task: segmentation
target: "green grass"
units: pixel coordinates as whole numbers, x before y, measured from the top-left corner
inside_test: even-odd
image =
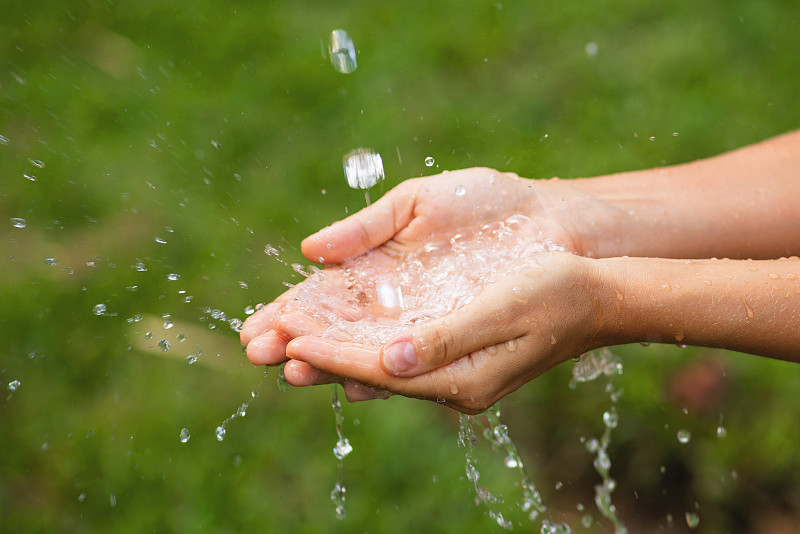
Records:
[[[384,156],[387,189],[406,178],[429,173],[423,159],[434,156],[437,171],[479,165],[515,171],[524,176],[568,178],[691,161],[797,128],[800,123],[798,59],[800,6],[791,1],[537,2],[528,1],[407,3],[349,2],[72,2],[7,0],[0,23],[0,136],[0,240],[0,383],[22,382],[0,405],[0,532],[463,532],[499,530],[470,494],[454,416],[442,407],[405,399],[345,406],[345,431],[356,449],[345,461],[348,519],[336,521],[328,494],[336,478],[333,419],[327,388],[278,392],[274,380],[245,361],[234,332],[202,311],[208,306],[242,318],[245,306],[273,299],[296,274],[262,252],[268,243],[283,249],[282,259],[300,262],[300,238],[362,206],[364,196],[345,187],[340,156],[356,146],[371,146]],[[717,351],[639,346],[618,348],[625,361],[620,418],[611,446],[616,505],[633,532],[683,527],[686,511],[697,511],[703,532],[748,532],[776,520],[800,517],[798,439],[799,366]],[[526,386],[504,403],[504,417],[555,519],[567,519],[581,532],[578,502],[599,521],[597,532],[610,531],[592,505],[597,478],[580,438],[599,436],[608,401],[600,383],[569,390],[569,363]],[[341,26],[350,33],[359,49],[359,70],[347,77],[334,72],[323,53],[328,32]],[[484,445],[480,466],[485,480],[509,502],[503,514],[524,522],[513,506],[519,492],[501,457]],[[679,393],[703,368],[712,379],[694,401]],[[252,397],[246,417],[230,421],[225,441],[216,441],[213,430]],[[682,427],[693,432],[688,445],[676,441]],[[177,323],[168,331],[160,327],[164,313]],[[163,337],[172,344],[166,353],[155,345]],[[186,444],[178,440],[182,427],[193,435]],[[109,315],[95,316],[93,307],[103,303]],[[26,229],[12,228],[15,217],[26,219]],[[720,418],[729,436],[716,438]],[[194,366],[184,359],[201,349]]]

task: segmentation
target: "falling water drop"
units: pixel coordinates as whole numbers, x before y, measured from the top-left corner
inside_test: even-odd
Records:
[[[727,435],[727,429],[723,426],[721,425],[717,427],[716,432],[717,437],[721,439],[725,438]]]
[[[331,63],[335,70],[340,73],[349,74],[355,71],[357,67],[356,49],[352,40],[346,31],[341,29],[334,29],[331,33],[328,47]]]
[[[696,528],[699,524],[700,519],[698,515],[694,513],[690,512],[686,512],[685,516],[687,524],[690,528]]]
[[[29,162],[33,165],[38,168],[44,168],[45,166],[44,162],[40,160],[36,159],[29,159]]]
[[[9,139],[6,137],[2,135],[0,135],[0,144],[3,145],[8,145],[9,143]]]
[[[19,380],[14,380],[8,383],[8,390],[15,392],[20,387],[21,383]]]
[[[351,188],[360,189],[369,189],[385,178],[384,170],[381,155],[368,148],[358,148],[346,154],[343,158],[343,165],[346,178],[348,183]]]
[[[22,218],[16,218],[16,217],[10,219],[11,223],[14,228],[22,229],[26,228],[27,224],[27,223],[26,219]]]
[[[617,412],[603,412],[603,420],[605,425],[610,428],[615,428],[618,424],[618,420],[619,420]]]
[[[215,431],[216,437],[216,439],[220,442],[224,440],[226,432],[225,428],[222,426],[218,426]]]
[[[464,196],[466,192],[465,188],[463,186],[459,185],[458,184],[455,188],[454,193],[455,191],[456,196]]]
[[[99,316],[101,316],[105,314],[107,309],[105,304],[99,303],[101,304],[98,304],[93,307],[93,311],[94,315]]]
[[[691,438],[691,434],[688,430],[682,429],[678,431],[677,436],[679,442],[683,444],[685,444],[689,442]]]
[[[433,157],[429,156],[425,158],[425,165],[428,167],[430,167],[434,165],[435,161]]]
[[[190,431],[186,428],[183,428],[180,432],[180,439],[181,443],[185,443],[188,442],[191,437]]]

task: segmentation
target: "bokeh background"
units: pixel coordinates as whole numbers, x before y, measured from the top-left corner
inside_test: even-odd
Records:
[[[0,532],[471,532],[500,530],[466,480],[454,413],[435,404],[401,398],[344,406],[346,434],[355,450],[344,462],[348,517],[337,521],[329,495],[336,478],[334,423],[328,388],[278,391],[275,369],[266,374],[248,363],[227,320],[246,317],[245,307],[270,300],[300,278],[291,268],[263,252],[269,243],[286,263],[302,261],[297,245],[303,236],[362,207],[363,195],[346,187],[340,157],[358,145],[382,153],[388,179],[372,198],[408,177],[478,165],[514,171],[525,177],[577,177],[684,162],[724,152],[800,126],[800,4],[793,0],[491,2],[245,1],[1,0],[0,5],[0,422]],[[715,350],[639,345],[615,349],[626,369],[613,383],[623,390],[610,450],[618,512],[632,532],[689,532],[685,513],[697,514],[701,532],[796,532],[800,521],[800,366]],[[611,525],[593,506],[594,485],[600,482],[582,440],[600,436],[610,401],[602,382],[568,388],[572,363],[566,363],[507,398],[502,415],[553,520],[570,522],[573,532],[610,532]],[[495,508],[524,532],[533,528],[515,506],[521,494],[500,453],[483,441],[478,454],[482,479],[507,502]],[[349,75],[336,73],[325,54],[328,35],[335,28],[347,29],[359,50],[357,71]],[[246,416],[228,420],[224,442],[214,431],[246,402]],[[678,430],[691,431],[689,443],[679,443]]]

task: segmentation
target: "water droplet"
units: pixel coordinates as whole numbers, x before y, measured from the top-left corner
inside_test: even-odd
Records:
[[[519,462],[517,458],[515,456],[509,455],[505,457],[504,461],[504,465],[508,468],[516,468],[519,466]]]
[[[677,434],[678,440],[680,443],[685,444],[689,442],[691,438],[691,434],[688,430],[682,429],[680,430],[679,430]]]
[[[56,266],[57,264],[58,263],[56,258],[51,257],[47,257],[46,259],[45,257],[45,265],[50,266]]]
[[[716,432],[717,437],[721,439],[725,438],[727,435],[727,430],[723,425],[722,427],[721,425],[717,427]]]
[[[111,493],[109,499],[111,508],[116,507],[117,502],[116,501],[116,497],[114,493]]]
[[[8,145],[9,143],[9,139],[6,137],[2,135],[0,135],[0,144],[4,145]]]
[[[491,345],[493,346],[486,347],[485,350],[489,355],[495,355],[498,353],[498,349],[496,345]]]
[[[585,45],[585,51],[587,55],[587,56],[592,57],[596,56],[598,52],[598,45],[594,42],[590,42]]]
[[[284,392],[288,391],[290,385],[286,379],[284,373],[284,365],[279,366],[278,377],[276,383],[277,387],[280,392]]]
[[[78,497],[78,502],[82,503],[84,502],[86,498],[86,494],[82,492]]]
[[[174,322],[170,319],[166,319],[163,324],[163,328],[166,329],[170,329],[174,326]]]
[[[517,341],[514,339],[510,340],[509,340],[504,343],[505,347],[509,352],[513,352],[516,351],[517,347]]]
[[[787,279],[792,280],[796,280],[798,279],[798,275],[795,273],[787,273],[786,276]]]
[[[581,518],[581,523],[584,528],[589,528],[592,526],[593,520],[592,516],[590,514],[586,514]]]
[[[38,168],[44,168],[45,166],[44,162],[40,160],[36,159],[29,159],[29,162],[33,165]]]
[[[278,256],[279,254],[279,250],[269,244],[268,243],[265,247],[265,252],[267,255],[271,255]]]
[[[14,228],[22,229],[26,228],[27,224],[26,220],[23,218],[11,218],[10,220]]]
[[[36,176],[35,175],[31,175],[27,173],[23,173],[23,177],[32,182],[36,182],[37,180]]]
[[[683,340],[684,338],[684,333],[681,331],[677,331],[674,336],[675,340],[679,342]]]
[[[348,438],[342,438],[337,441],[336,445],[333,450],[335,457],[340,460],[344,458],[351,453],[353,449],[349,442]]]
[[[216,439],[219,441],[223,441],[225,437],[226,431],[224,427],[219,425],[216,429],[215,433],[216,435]]]
[[[617,412],[603,412],[603,418],[604,424],[609,428],[614,428],[617,426],[619,418]]]
[[[454,191],[457,196],[464,196],[466,192],[465,188],[463,186],[459,185],[457,185]]]
[[[753,318],[754,314],[754,312],[753,308],[749,306],[748,302],[744,302],[746,313],[747,318]]]
[[[180,432],[180,439],[181,443],[185,443],[188,442],[191,437],[190,431],[186,428],[183,428]]]
[[[776,273],[771,273],[768,275],[770,279],[775,280],[780,279],[780,275]]]
[[[135,264],[134,265],[135,270],[139,272],[146,272],[147,268],[145,264],[142,260],[137,260]]]
[[[167,277],[169,281],[175,281],[179,280],[180,276],[179,274],[175,273],[169,273]]]
[[[105,314],[107,308],[105,304],[100,303],[100,304],[95,305],[93,308],[93,313],[97,316],[101,316]]]
[[[425,165],[428,167],[430,167],[434,165],[435,161],[433,157],[429,156],[425,158]]]
[[[8,390],[13,391],[11,392],[17,391],[21,384],[22,383],[18,380],[14,380],[8,383]]]
[[[593,438],[589,440],[588,440],[585,445],[588,452],[593,453],[597,452],[597,449],[598,451],[600,445],[598,440],[594,438]]]
[[[156,235],[154,239],[156,243],[162,244],[166,244],[167,242],[166,240]]]
[[[191,354],[186,356],[186,359],[189,365],[190,365],[194,364],[197,360],[198,359],[197,355],[193,354]]]
[[[221,144],[217,141],[215,140],[211,140],[211,142],[212,146],[218,150],[221,148]]]
[[[355,71],[357,67],[356,49],[352,40],[345,30],[340,29],[336,29],[331,32],[328,48],[331,64],[338,73],[349,74]]]
[[[550,341],[551,345],[555,345],[557,342],[557,338],[553,335],[551,335]]]
[[[343,165],[345,174],[348,184],[351,188],[362,189],[367,189],[373,186],[385,178],[384,170],[381,156],[369,148],[358,148],[346,154],[343,158]]]
[[[171,347],[169,341],[165,339],[160,339],[157,344],[164,351],[169,351]]]
[[[699,524],[700,519],[698,515],[694,513],[690,512],[686,512],[685,516],[687,524],[690,528],[696,528]]]
[[[243,281],[239,281],[238,284],[240,288],[244,289],[248,289],[248,285],[247,283]]]

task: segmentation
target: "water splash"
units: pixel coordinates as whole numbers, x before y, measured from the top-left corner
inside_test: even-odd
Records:
[[[622,363],[620,358],[616,356],[606,347],[597,351],[586,353],[580,357],[573,368],[573,376],[570,382],[569,387],[574,389],[578,383],[584,383],[595,379],[601,376],[606,376],[608,381],[605,389],[612,403],[611,408],[603,413],[604,432],[599,440],[594,438],[586,441],[586,450],[594,455],[593,466],[602,479],[602,483],[595,486],[595,504],[599,512],[605,517],[611,521],[615,529],[615,534],[627,534],[627,529],[619,517],[611,496],[616,487],[616,481],[610,476],[611,462],[608,452],[612,430],[618,426],[619,418],[616,409],[616,404],[622,392],[613,387],[613,377],[622,373]]]
[[[337,437],[337,443],[333,450],[334,455],[337,460],[337,480],[331,493],[331,498],[335,507],[335,512],[337,519],[342,520],[346,517],[345,502],[346,489],[344,484],[343,469],[343,459],[352,452],[353,448],[343,434],[343,426],[344,418],[336,384],[333,384],[331,388],[331,403],[335,418],[335,425]]]
[[[250,398],[248,401],[241,403],[235,412],[224,420],[215,430],[215,434],[217,441],[223,441],[227,433],[227,426],[233,419],[245,417],[250,405],[258,396],[257,390],[253,390],[250,394]],[[269,368],[265,368],[264,374],[259,381],[255,389],[260,389],[266,376],[267,376]]]

